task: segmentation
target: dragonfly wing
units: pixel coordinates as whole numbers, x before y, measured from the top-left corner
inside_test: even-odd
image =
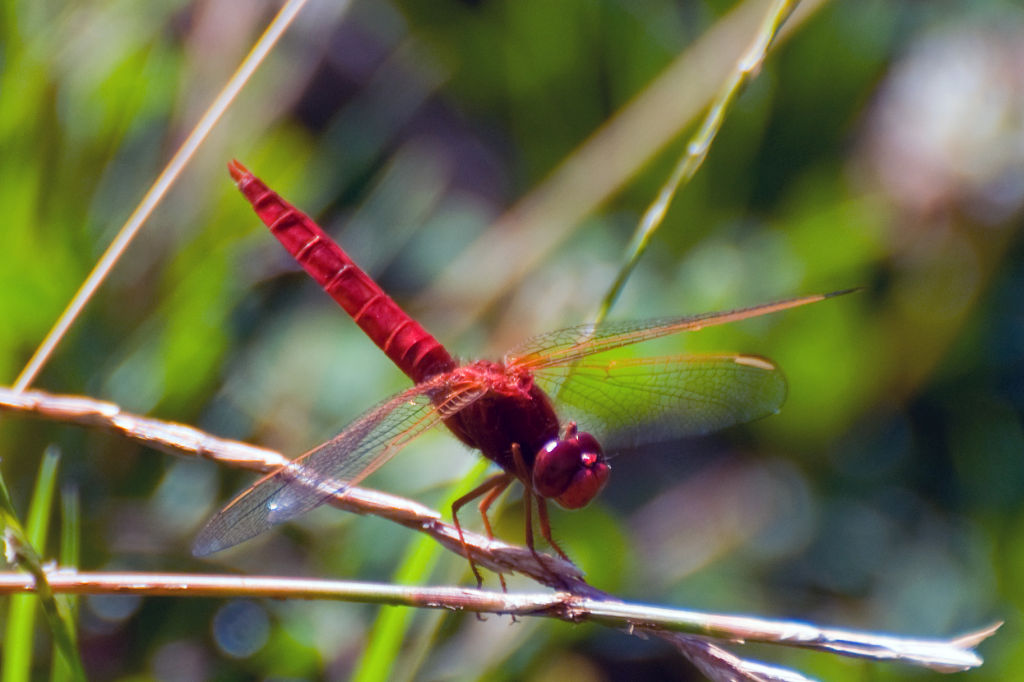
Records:
[[[195,556],[205,556],[247,540],[281,523],[310,511],[367,476],[387,461],[409,441],[477,399],[484,391],[475,386],[447,387],[440,381],[421,384],[389,399],[363,414],[335,437],[267,476],[239,495],[214,517],[200,532],[193,547]]]
[[[662,318],[638,321],[607,323],[597,326],[589,324],[563,329],[533,337],[511,351],[505,357],[506,367],[534,370],[572,363],[585,357],[624,346],[669,335],[742,320],[808,304],[848,293],[855,290],[846,290],[826,294],[812,295],[723,312],[716,312],[673,318]]]
[[[547,369],[536,374],[534,379],[554,398],[562,418],[576,421],[582,430],[598,434],[608,451],[686,436],[701,435],[778,412],[786,397],[787,387],[782,371],[768,359],[747,355],[703,355],[629,359],[598,363],[579,362],[570,366]]]

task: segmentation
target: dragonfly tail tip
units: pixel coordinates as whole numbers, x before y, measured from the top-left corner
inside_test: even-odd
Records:
[[[234,159],[228,163],[228,169],[231,176],[236,183],[240,182],[245,176],[250,174],[247,168],[238,161]]]

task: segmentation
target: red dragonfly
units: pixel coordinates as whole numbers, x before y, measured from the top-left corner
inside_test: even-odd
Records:
[[[541,534],[563,558],[569,559],[552,538],[545,500],[552,499],[567,509],[586,506],[606,484],[610,470],[602,445],[590,431],[602,434],[609,452],[626,444],[706,433],[778,412],[787,394],[782,372],[766,358],[748,355],[701,355],[595,361],[592,357],[612,349],[681,332],[746,319],[818,301],[847,292],[807,296],[730,311],[644,321],[573,327],[537,336],[509,352],[500,362],[482,360],[459,365],[439,342],[410,317],[310,219],[271,190],[235,160],[228,166],[232,177],[264,223],[305,270],[330,294],[415,385],[370,409],[335,437],[267,476],[236,497],[201,530],[193,550],[200,557],[237,544],[316,507],[369,475],[419,434],[442,423],[457,437],[503,469],[452,506],[453,519],[461,537],[458,508],[481,496],[480,509],[489,536],[488,507],[514,480],[523,483],[528,545],[533,551],[531,509],[535,499]],[[558,413],[570,414],[573,421],[562,422]],[[478,581],[480,575],[465,549]]]

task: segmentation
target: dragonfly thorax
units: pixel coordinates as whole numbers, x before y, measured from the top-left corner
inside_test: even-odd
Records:
[[[560,422],[548,398],[528,373],[508,371],[503,364],[486,361],[479,361],[456,369],[453,384],[485,389],[483,394],[445,420],[449,428],[465,443],[480,450],[483,455],[528,484],[535,456],[547,442],[558,439]],[[517,463],[513,448],[518,448],[522,463]]]
[[[575,422],[570,422],[561,438],[550,441],[538,452],[533,465],[533,486],[538,495],[553,499],[567,509],[581,508],[590,502],[606,484],[610,470],[597,439],[589,433],[578,432]]]
[[[511,397],[529,398],[534,390],[534,382],[532,373],[510,369],[502,363],[485,360],[480,360],[458,368],[453,374],[457,377],[458,381],[483,386],[487,386],[490,392]]]

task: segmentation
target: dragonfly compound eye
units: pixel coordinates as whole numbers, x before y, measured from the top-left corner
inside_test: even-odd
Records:
[[[552,498],[565,508],[574,509],[583,507],[598,494],[607,481],[610,468],[596,439],[591,434],[571,432],[567,438],[551,441],[538,453],[533,466],[533,485],[536,492],[543,497]]]

